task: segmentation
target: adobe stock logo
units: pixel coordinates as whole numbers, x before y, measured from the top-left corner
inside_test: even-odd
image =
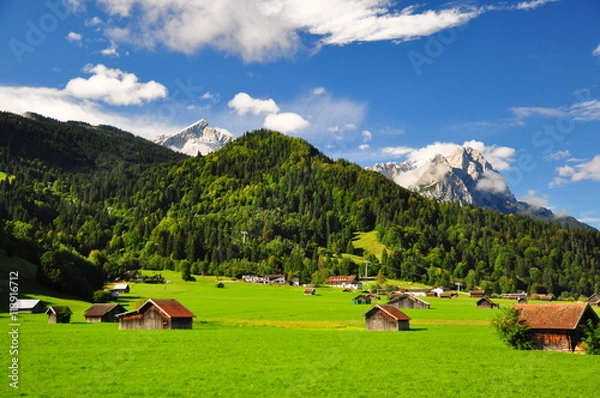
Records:
[[[70,9],[64,4],[62,0],[48,0],[44,3],[49,11],[43,14],[36,23],[29,19],[25,22],[26,30],[24,36],[24,40],[13,38],[9,40],[8,44],[18,64],[23,64],[23,55],[33,53],[35,49],[44,43],[48,35],[57,30],[60,22],[66,20],[71,14]]]

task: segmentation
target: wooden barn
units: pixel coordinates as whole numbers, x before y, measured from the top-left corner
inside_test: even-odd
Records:
[[[469,292],[469,296],[472,298],[481,298],[489,295],[490,293],[490,291],[486,290],[473,290]]]
[[[430,309],[430,304],[427,302],[419,298],[412,295],[406,294],[402,294],[404,295],[396,296],[389,300],[387,304],[399,308],[425,309]]]
[[[192,320],[196,316],[175,299],[160,300],[148,299],[141,307],[135,310],[119,314],[116,316],[119,321],[119,329],[192,329]]]
[[[591,296],[590,296],[587,301],[591,306],[599,306],[600,308],[600,294],[595,294]]]
[[[314,288],[305,288],[303,294],[306,295],[315,295],[316,293],[316,289]]]
[[[119,304],[109,303],[99,303],[93,305],[84,312],[85,322],[118,322],[117,316],[118,314],[126,312],[125,308]]]
[[[72,314],[71,308],[64,306],[51,306],[45,312],[48,316],[48,323],[70,323],[70,319]]]
[[[369,304],[371,303],[371,299],[369,296],[365,295],[360,295],[353,298],[353,304]]]
[[[329,286],[334,287],[355,289],[359,290],[362,289],[362,284],[359,279],[355,274],[350,276],[330,276],[326,282]]]
[[[517,304],[513,307],[519,311],[519,322],[529,328],[527,332],[531,339],[535,349],[544,350],[572,352],[579,349],[578,345],[581,343],[582,334],[580,326],[586,324],[590,319],[597,324],[600,323],[600,318],[590,306],[586,303],[577,303],[575,304]]]
[[[499,303],[494,303],[493,301],[486,297],[481,297],[476,303],[477,308],[488,309],[499,309],[500,307]]]
[[[409,321],[412,319],[392,305],[376,305],[362,315],[365,317],[367,330],[392,331],[409,330]]]
[[[18,313],[44,313],[46,309],[45,304],[41,300],[33,299],[18,299],[17,302]]]

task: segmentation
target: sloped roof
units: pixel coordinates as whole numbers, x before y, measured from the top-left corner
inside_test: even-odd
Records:
[[[126,310],[119,304],[113,303],[99,303],[93,305],[84,312],[85,317],[101,317],[115,309],[120,313]]]
[[[133,314],[137,314],[145,311],[149,307],[153,305],[157,308],[166,316],[170,318],[192,318],[196,316],[178,301],[174,299],[148,299],[145,303],[136,310],[130,311],[125,313],[117,314],[117,318]]]
[[[381,311],[388,317],[398,321],[402,320],[403,321],[410,320],[411,318],[392,305],[385,304],[383,305],[376,305],[362,315],[367,316],[371,314],[376,311]]]
[[[72,312],[70,308],[65,306],[52,306],[48,308],[45,313],[47,314],[52,313],[57,315],[64,314],[72,314]]]
[[[599,320],[598,316],[587,303],[578,303],[576,304],[517,304],[513,307],[520,311],[519,318],[521,323],[532,329],[548,329],[573,330],[577,328],[585,314],[595,319]]]
[[[431,304],[421,299],[420,298],[410,294],[400,294],[402,295],[395,296],[391,299],[388,302],[388,304],[402,301],[407,300],[424,304],[425,305],[429,305]]]
[[[130,287],[129,286],[127,283],[118,283],[113,286],[112,290],[125,290]]]
[[[479,305],[485,302],[489,303],[493,305],[497,305],[492,300],[486,297],[483,297],[477,301],[476,304],[477,305]]]
[[[36,299],[18,299],[17,301],[17,305],[19,310],[25,310],[32,309],[41,302],[40,300]]]

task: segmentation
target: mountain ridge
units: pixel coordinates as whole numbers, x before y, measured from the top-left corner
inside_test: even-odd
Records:
[[[517,200],[509,188],[503,176],[497,171],[492,166],[479,151],[470,147],[460,147],[447,157],[439,153],[427,161],[416,162],[416,161],[380,163],[366,168],[382,174],[397,184],[431,199],[446,203],[451,202],[457,202],[464,206],[469,205],[489,210],[499,211],[504,214],[520,214],[546,221],[556,222],[575,227],[593,228],[570,216],[557,216],[549,209]]]

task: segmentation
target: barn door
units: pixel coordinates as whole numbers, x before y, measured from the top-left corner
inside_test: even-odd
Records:
[[[147,329],[162,329],[163,327],[163,321],[161,316],[159,312],[153,308],[151,308],[145,313],[144,318],[144,328]]]

